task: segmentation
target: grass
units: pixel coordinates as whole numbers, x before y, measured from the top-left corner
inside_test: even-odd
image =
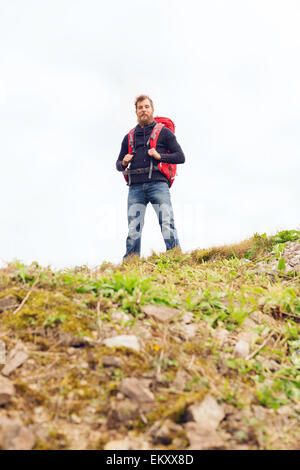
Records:
[[[85,266],[59,271],[41,267],[37,262],[27,266],[16,260],[0,271],[0,298],[13,296],[19,308],[1,312],[0,333],[8,351],[20,340],[29,348],[30,359],[9,377],[15,383],[17,392],[11,403],[0,409],[0,413],[17,410],[27,423],[35,424],[35,407],[42,408],[52,426],[47,436],[37,438],[36,449],[72,447],[72,429],[87,423],[91,432],[98,429],[94,438],[88,440],[89,448],[100,448],[115,437],[124,438],[129,431],[148,440],[150,428],[156,421],[170,419],[182,426],[182,449],[188,446],[184,428],[186,408],[192,403],[199,402],[209,392],[228,413],[217,430],[226,437],[226,448],[236,449],[241,443],[250,449],[296,448],[300,413],[299,365],[300,293],[299,273],[283,273],[280,265],[277,275],[256,274],[256,262],[277,256],[281,258],[286,242],[300,241],[300,231],[280,231],[271,236],[257,234],[241,243],[183,253],[176,248],[166,253],[154,253],[147,258],[132,257],[117,265],[106,262],[92,271]],[[133,416],[130,409],[121,423],[117,417],[119,386],[125,377],[135,377],[149,381],[155,400]],[[176,308],[181,314],[168,324],[161,323],[142,313],[142,306],[151,304]],[[103,345],[101,339],[118,334],[136,335],[142,347],[140,353],[123,347],[111,349]],[[240,335],[251,331],[257,334],[250,345],[249,358],[235,357],[234,349]],[[90,338],[90,342],[80,347],[69,347],[61,343],[61,335],[66,333],[78,337]],[[122,367],[103,367],[102,356],[115,356],[122,360]],[[281,409],[289,411],[283,437],[277,430],[282,424]],[[182,320],[188,311],[191,316],[190,323],[196,329],[192,335]],[[113,315],[121,311],[131,319],[119,319]],[[240,420],[239,430],[232,422],[232,415]],[[262,421],[258,410],[270,411]],[[178,440],[166,448],[177,448]],[[222,331],[227,340],[221,341],[219,335]]]

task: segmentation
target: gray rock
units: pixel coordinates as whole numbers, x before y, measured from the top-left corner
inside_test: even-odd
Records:
[[[248,342],[244,341],[245,340],[241,340],[237,342],[234,349],[234,353],[235,357],[242,358],[244,359],[248,356],[250,349]]]
[[[140,347],[139,342],[136,336],[132,335],[119,335],[109,338],[106,339],[102,342],[108,347],[124,347],[138,351],[140,351]]]
[[[216,431],[205,431],[202,426],[198,423],[194,422],[189,422],[184,425],[186,432],[187,437],[190,443],[188,450],[213,450],[224,449],[225,445],[223,439],[218,435]]]
[[[187,339],[194,337],[196,334],[198,329],[198,325],[196,324],[184,324],[180,326],[179,330],[182,336]]]
[[[135,403],[130,400],[126,398],[124,400],[124,396],[122,393],[123,399],[119,402],[112,403],[109,411],[107,417],[107,424],[109,428],[116,428],[116,423],[129,424],[135,419],[139,416],[139,411],[140,405],[139,403]]]
[[[5,405],[10,402],[15,393],[15,388],[12,382],[8,379],[0,375],[0,406]]]
[[[246,342],[250,346],[256,342],[259,337],[259,334],[255,332],[249,331],[244,331],[239,334],[238,339],[240,341]]]
[[[290,271],[300,271],[300,257],[299,255],[300,245],[297,240],[294,242],[289,242],[285,244],[284,250],[281,256],[285,259],[285,267],[283,271],[286,273]],[[275,251],[273,251],[269,254],[271,255],[270,259],[256,263],[256,271],[258,274],[262,273],[271,274],[271,272],[275,273],[280,271],[278,268],[279,256],[274,257],[276,258],[271,257],[276,255]]]
[[[0,416],[0,450],[31,450],[35,443],[35,438],[32,432],[27,428],[18,420],[13,420]]]
[[[113,321],[120,322],[126,322],[133,319],[134,318],[130,315],[129,315],[122,311],[112,312],[111,318]]]
[[[216,430],[220,422],[224,419],[225,415],[223,408],[219,405],[214,397],[210,395],[206,395],[206,396],[201,403],[196,403],[189,406],[187,410],[186,417],[187,421],[193,421],[197,423],[201,426],[204,431],[212,431]]]
[[[245,318],[242,324],[242,327],[248,329],[254,329],[258,327],[257,323],[253,320],[251,316],[249,316]]]
[[[153,439],[154,443],[158,444],[160,443],[164,445],[168,445],[172,443],[173,439],[184,429],[179,425],[168,419],[163,423],[157,422],[150,428],[149,433]]]
[[[193,314],[193,313],[188,311],[189,312],[185,312],[180,318],[180,320],[182,323],[189,324],[193,322],[194,315]]]
[[[180,312],[178,309],[166,306],[145,305],[147,306],[141,306],[141,310],[146,316],[150,316],[153,317],[158,320],[163,322],[167,322],[175,318],[175,317],[179,316]]]
[[[10,351],[7,357],[7,362],[1,372],[3,376],[9,376],[15,369],[19,367],[27,360],[28,356],[27,350],[26,346],[20,343],[19,343]]]
[[[223,328],[218,327],[216,330],[214,330],[215,337],[219,340],[221,346],[225,343],[229,336],[229,331]]]
[[[149,402],[154,401],[154,396],[152,392],[148,389],[142,381],[135,378],[126,378],[121,382],[119,390],[126,396],[140,403]]]

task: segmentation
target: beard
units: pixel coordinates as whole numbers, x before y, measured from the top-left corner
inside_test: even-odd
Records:
[[[153,119],[153,114],[149,115],[145,115],[140,117],[138,117],[138,123],[141,127],[145,127],[149,125],[153,122],[154,118]]]

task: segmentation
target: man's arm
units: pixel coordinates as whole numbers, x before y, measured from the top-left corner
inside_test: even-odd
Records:
[[[128,155],[128,133],[124,138],[122,142],[121,148],[118,159],[117,158],[116,165],[116,169],[119,171],[124,171],[126,167],[127,167],[130,160],[129,161]],[[128,163],[124,165],[122,164],[124,157],[128,157],[124,160],[128,160],[127,162]]]
[[[167,147],[170,152],[171,153],[165,154],[160,153],[161,157],[161,162],[166,163],[176,164],[180,164],[185,162],[185,156],[181,148],[176,139],[176,137],[174,133],[167,128],[164,127],[162,131],[165,135],[161,137],[165,137],[166,145]]]

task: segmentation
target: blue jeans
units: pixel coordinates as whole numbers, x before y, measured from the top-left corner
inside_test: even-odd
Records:
[[[135,184],[129,187],[127,217],[128,215],[128,236],[126,242],[126,253],[124,258],[134,254],[140,255],[141,247],[141,238],[147,204],[151,203],[157,215],[167,251],[177,246],[180,248],[180,246],[174,222],[174,218],[170,195],[170,191],[167,183],[161,182],[153,182]]]

